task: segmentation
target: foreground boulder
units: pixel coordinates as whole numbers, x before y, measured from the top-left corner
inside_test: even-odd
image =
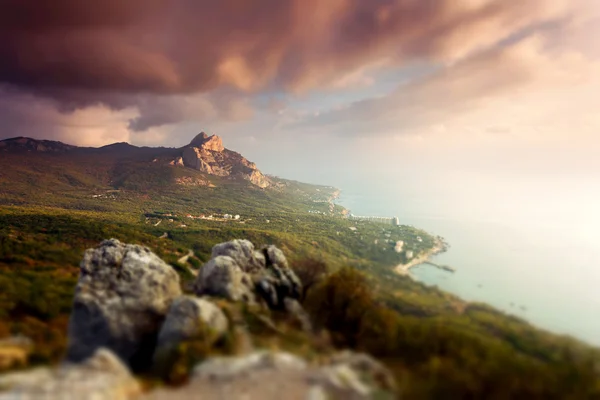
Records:
[[[232,301],[240,301],[251,303],[258,301],[264,301],[271,309],[285,310],[285,298],[299,299],[302,292],[302,284],[294,272],[290,269],[287,261],[282,251],[274,246],[267,246],[258,252],[252,243],[246,240],[234,240],[229,242],[218,244],[213,247],[211,260],[203,266],[195,283],[196,294],[200,296],[207,295],[222,297]]]
[[[158,336],[158,342],[154,357],[155,370],[162,376],[168,375],[170,369],[177,356],[177,347],[183,342],[195,340],[201,341],[206,347],[210,347],[227,333],[229,326],[228,319],[220,308],[206,299],[202,299],[189,296],[181,296],[173,302]]]
[[[376,361],[367,355],[348,353],[335,356],[324,365],[312,366],[302,359],[289,353],[260,351],[239,357],[217,357],[209,359],[196,367],[188,385],[179,389],[162,389],[149,394],[145,399],[150,400],[177,400],[190,399],[201,394],[202,399],[296,399],[370,399],[376,395],[382,399],[392,399],[394,391],[393,380],[390,373]]]
[[[213,303],[205,299],[188,296],[181,296],[172,303],[158,337],[158,346],[168,346],[182,341],[194,339],[200,335],[204,337],[209,336],[216,339],[223,336],[226,332],[228,328],[228,321],[225,315],[221,309]]]
[[[181,294],[179,278],[175,270],[144,246],[125,244],[113,239],[102,242],[97,248],[87,250],[80,265],[80,274],[75,293],[73,309],[69,325],[67,359],[76,362],[81,361],[93,355],[96,350],[102,347],[108,348],[135,369],[147,367],[151,361],[159,329],[173,300]]]
[[[255,300],[252,278],[244,272],[236,260],[228,256],[217,256],[204,265],[200,271],[197,279],[195,283],[195,291],[198,296],[212,296],[221,297],[235,302],[240,301],[252,304]]]
[[[302,285],[299,279],[294,272],[290,269],[286,258],[281,250],[276,247],[271,245],[264,248],[263,251],[265,262],[265,268],[257,272],[254,278],[256,285],[257,291],[272,309],[285,310],[285,298],[300,299],[302,292]]]
[[[0,376],[0,399],[5,400],[13,399],[78,400],[124,400],[132,398],[141,393],[141,387],[124,364],[110,351],[106,349],[98,349],[92,357],[79,364],[67,363],[55,369],[42,368]]]
[[[231,241],[217,244],[212,248],[211,258],[213,259],[219,256],[231,257],[242,270],[244,273],[252,273],[264,269],[266,264],[265,258],[262,252],[257,251],[251,241],[236,239]]]

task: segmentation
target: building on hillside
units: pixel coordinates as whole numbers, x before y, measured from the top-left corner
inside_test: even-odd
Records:
[[[396,226],[400,225],[398,217],[390,217],[368,216],[357,216],[353,214],[349,214],[348,217],[349,220],[358,221],[365,221],[384,224]]]

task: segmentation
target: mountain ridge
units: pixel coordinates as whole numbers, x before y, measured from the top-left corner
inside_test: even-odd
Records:
[[[242,179],[262,189],[268,188],[274,183],[257,168],[255,163],[249,161],[239,153],[225,148],[221,138],[215,134],[210,136],[202,132],[193,138],[189,144],[182,147],[139,147],[126,142],[118,142],[99,147],[83,147],[67,144],[59,141],[43,140],[24,137],[17,137],[0,140],[0,152],[17,154],[25,152],[45,153],[78,156],[82,154],[93,154],[116,158],[120,161],[129,159],[131,161],[150,161],[172,167],[183,167],[195,170],[205,175],[219,177],[233,180]],[[82,163],[86,160],[77,160]],[[101,162],[106,160],[96,160]]]
[[[5,152],[12,151],[22,150],[44,152],[65,152],[79,147],[77,146],[71,145],[58,141],[34,139],[27,137],[21,136],[0,140],[0,150]]]

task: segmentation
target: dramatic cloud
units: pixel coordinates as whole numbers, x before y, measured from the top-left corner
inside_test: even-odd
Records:
[[[0,138],[14,137],[20,135],[41,139],[52,139],[84,146],[98,146],[118,142],[134,142],[144,145],[156,145],[164,143],[166,138],[164,131],[153,129],[146,130],[143,135],[128,129],[129,123],[140,115],[135,108],[125,108],[119,111],[112,110],[101,104],[61,113],[59,106],[55,100],[43,98],[37,98],[30,94],[15,92],[6,93],[0,90],[0,119],[3,127]]]
[[[3,40],[0,46],[0,79],[16,85],[37,88],[60,88],[159,93],[189,93],[211,89],[221,84],[230,84],[243,90],[256,90],[273,81],[295,88],[309,87],[326,82],[343,72],[358,68],[375,59],[388,57],[402,62],[421,57],[452,61],[480,48],[491,45],[524,28],[563,16],[569,2],[565,0],[552,1],[538,0],[516,3],[499,0],[425,0],[376,0],[367,2],[356,0],[262,0],[251,2],[241,0],[209,1],[175,0],[138,0],[83,3],[76,0],[57,0],[43,5],[33,0],[4,0],[0,26]]]
[[[590,59],[578,52],[564,50],[550,53],[545,50],[547,42],[537,34],[504,47],[494,48],[446,67],[440,67],[437,72],[400,86],[390,94],[385,96],[356,102],[339,109],[302,119],[295,123],[298,128],[319,127],[340,132],[360,134],[375,131],[391,134],[408,133],[419,134],[429,132],[459,134],[465,132],[509,133],[513,131],[523,134],[550,134],[569,130],[581,133],[600,129],[600,119],[594,109],[595,99],[600,91],[600,60]]]
[[[315,89],[335,91],[373,86],[379,69],[392,69],[415,63],[432,63],[443,69],[477,63],[507,43],[552,26],[555,31],[581,25],[592,26],[590,19],[582,18],[595,6],[593,0],[581,0],[578,4],[568,0],[530,0],[522,2],[499,0],[258,0],[250,2],[243,0],[109,0],[98,2],[82,2],[78,0],[55,0],[41,3],[34,0],[0,0],[0,86],[4,87],[1,96],[30,96],[30,104],[39,102],[42,109],[52,108],[66,119],[86,109],[114,112],[116,121],[128,116],[121,128],[134,132],[173,125],[183,121],[211,124],[216,121],[249,119],[254,116],[257,108],[268,109],[262,97],[277,94],[305,95]],[[0,110],[6,131],[24,132],[28,124],[56,124],[56,118],[44,113],[20,121],[17,116],[30,111],[16,112],[12,104],[9,118]],[[481,94],[467,74],[463,77],[451,76],[455,83],[440,82],[448,89],[465,92],[461,99]],[[489,83],[493,92],[505,83],[512,87],[531,78],[526,72],[514,70],[514,80]],[[426,100],[437,90],[422,88],[417,101]],[[439,80],[445,79],[442,71]]]

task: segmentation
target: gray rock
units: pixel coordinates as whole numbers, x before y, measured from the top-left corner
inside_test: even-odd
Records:
[[[255,251],[254,245],[250,241],[246,240],[235,239],[231,241],[218,244],[213,247],[211,257],[214,258],[220,256],[228,256],[232,258],[244,272],[252,272],[266,268],[265,267],[265,256],[259,252]]]
[[[150,365],[158,331],[173,300],[181,294],[178,276],[174,269],[145,247],[121,243],[117,239],[103,241],[97,248],[87,250],[81,263],[79,280],[75,292],[74,305],[69,324],[67,360],[78,362],[89,357],[100,347],[106,347],[113,351],[133,368],[144,368]]]
[[[242,357],[218,357],[212,358],[198,365],[194,370],[193,375],[193,379],[220,381],[234,380],[240,377],[251,374],[260,370],[294,370],[298,371],[307,369],[307,363],[300,358],[292,354],[283,352],[275,353],[264,351],[258,351]]]
[[[319,387],[328,394],[328,398],[353,399],[359,400],[373,398],[376,391],[379,399],[393,399],[396,391],[395,381],[391,372],[380,363],[367,354],[345,351],[334,355],[325,365],[311,370],[307,375],[307,379],[310,384]]]
[[[322,388],[323,391],[329,394],[334,398],[345,399],[368,399],[372,398],[372,388],[363,382],[357,372],[347,365],[342,364],[319,369],[311,373],[308,378],[309,384]]]
[[[254,302],[255,298],[253,291],[253,285],[251,277],[243,271],[233,258],[226,256],[217,256],[204,265],[201,269],[195,283],[195,291],[198,296],[208,295],[221,297],[233,301],[242,301],[250,303]]]
[[[309,314],[305,311],[301,304],[295,299],[289,298],[285,298],[284,301],[285,310],[298,321],[303,331],[307,333],[313,333],[313,329]]]
[[[200,393],[203,399],[211,400],[224,398],[231,399],[309,399],[313,400],[330,399],[342,399],[359,400],[375,398],[390,399],[395,398],[393,391],[388,390],[372,379],[374,364],[367,362],[370,367],[366,369],[357,368],[356,364],[364,363],[370,356],[347,353],[334,357],[331,362],[321,366],[310,365],[302,359],[289,353],[259,351],[247,355],[235,357],[218,357],[210,358],[195,368],[188,385],[178,389],[164,389],[150,393],[147,399],[158,400],[179,400],[194,398]]]
[[[141,387],[127,368],[116,355],[106,349],[98,349],[92,357],[79,364],[64,364],[56,369],[42,368],[0,376],[0,400],[27,400],[31,399],[62,400],[125,400],[141,394]]]
[[[322,369],[323,376],[330,377],[338,376],[347,382],[352,383],[352,379],[344,379],[343,377],[347,370],[353,371],[361,380],[364,387],[376,387],[389,393],[393,392],[397,389],[393,374],[381,363],[369,355],[362,353],[357,353],[350,351],[344,351],[334,355],[329,362],[329,364]],[[329,381],[332,387],[344,388],[339,386],[337,381],[334,379]],[[360,388],[358,382],[353,389],[356,392],[364,392]]]
[[[268,245],[263,251],[267,259],[267,266],[272,266],[283,269],[288,269],[289,267],[286,257],[280,249],[273,245]]]
[[[255,290],[259,297],[267,304],[269,308],[273,309],[280,308],[279,299],[276,287],[277,281],[270,276],[265,274],[261,274],[260,276],[254,276],[255,284]]]
[[[183,296],[176,299],[171,306],[159,334],[157,347],[154,356],[154,371],[162,376],[167,377],[181,354],[178,346],[185,342],[193,340],[199,341],[208,348],[214,344],[227,333],[229,325],[227,318],[221,309],[208,300],[189,296]]]
[[[289,268],[288,263],[282,251],[274,246],[267,246],[260,251],[256,251],[254,245],[246,240],[234,240],[229,242],[218,244],[213,247],[211,260],[204,265],[196,281],[196,294],[201,295],[210,295],[223,297],[235,301],[255,302],[256,298],[255,293],[272,309],[285,310],[284,298],[300,299],[302,291],[302,284],[293,271]]]
[[[148,400],[186,400],[200,398],[204,400],[235,399],[279,399],[302,400],[306,399],[310,388],[303,378],[307,367],[304,361],[292,355],[284,353],[272,353],[260,352],[241,357],[226,357],[212,358],[199,365],[187,385],[176,389],[164,388],[150,393],[143,399]]]
[[[228,331],[228,319],[220,308],[208,300],[187,296],[181,296],[174,301],[169,310],[165,321],[159,333],[157,350],[173,346],[183,341],[194,339],[200,337],[205,338],[213,342],[223,336]]]
[[[289,268],[287,260],[281,250],[271,245],[263,249],[266,261],[266,269],[255,275],[254,280],[256,283],[256,290],[272,309],[276,309],[285,310],[285,306],[284,299],[288,298],[295,299],[300,299],[302,292],[302,285],[299,279],[293,271]]]

